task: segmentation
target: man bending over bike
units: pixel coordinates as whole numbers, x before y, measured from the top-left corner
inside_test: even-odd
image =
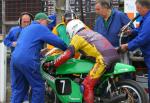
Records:
[[[95,61],[95,65],[94,66],[90,71],[86,78],[84,80],[82,84],[84,85],[84,99],[86,103],[94,103],[94,96],[93,89],[95,85],[106,69],[107,68],[109,68],[112,63],[119,60],[119,56],[116,49],[115,49],[107,39],[100,34],[91,30],[88,28],[86,28],[86,26],[84,23],[77,19],[73,19],[75,20],[71,20],[67,25],[66,30],[70,37],[71,41],[69,46],[67,50],[54,61],[52,62],[48,62],[44,64],[44,67],[47,68],[51,66],[52,69],[53,67],[53,71],[55,71],[57,67],[58,67],[69,59],[72,58],[77,51],[81,51],[82,55],[84,55],[90,58]]]

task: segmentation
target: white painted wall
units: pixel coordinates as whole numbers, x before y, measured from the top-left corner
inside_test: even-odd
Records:
[[[0,103],[6,103],[6,79],[7,81],[6,76],[6,70],[7,72],[6,67],[6,62],[7,64],[6,59],[6,48],[2,42],[0,42]]]

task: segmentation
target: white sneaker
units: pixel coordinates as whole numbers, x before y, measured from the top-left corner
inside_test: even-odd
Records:
[[[29,103],[29,101],[25,101],[22,103]]]

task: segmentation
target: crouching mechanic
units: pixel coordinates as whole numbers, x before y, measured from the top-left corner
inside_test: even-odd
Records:
[[[84,85],[84,99],[86,103],[94,103],[94,96],[93,89],[95,85],[101,76],[105,71],[105,68],[110,66],[113,62],[115,62],[119,60],[119,56],[116,50],[106,38],[99,34],[87,28],[85,24],[79,20],[78,19],[72,20],[71,20],[67,25],[66,29],[71,39],[70,45],[69,46],[67,50],[54,61],[45,63],[43,65],[45,68],[52,67],[54,68],[51,70],[55,71],[57,67],[58,67],[69,59],[72,58],[77,51],[81,51],[82,54],[86,56],[91,57],[92,60],[95,60],[95,64],[87,76],[84,80],[82,84]]]
[[[62,17],[62,22],[58,24],[53,28],[52,32],[58,36],[68,45],[69,45],[70,41],[70,39],[66,32],[66,26],[69,21],[75,19],[77,19],[77,17],[75,13],[70,11],[66,11]],[[54,47],[50,45],[47,45],[47,48],[50,50]]]
[[[77,19],[77,17],[75,13],[70,11],[66,11],[64,15],[62,17],[62,22],[55,26],[52,32],[57,35],[68,45],[69,45],[70,41],[70,39],[66,32],[66,26],[68,22],[74,19]]]

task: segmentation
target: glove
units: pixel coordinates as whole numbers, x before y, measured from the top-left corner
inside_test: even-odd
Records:
[[[54,66],[54,61],[50,61],[43,63],[43,65],[44,71],[49,72],[54,72],[55,71]]]
[[[123,48],[121,45],[118,49],[117,47],[117,51],[120,55],[120,53],[125,53],[127,50],[127,48]]]
[[[121,47],[119,47],[117,48],[116,49],[119,54],[122,53],[123,53],[121,49]]]

